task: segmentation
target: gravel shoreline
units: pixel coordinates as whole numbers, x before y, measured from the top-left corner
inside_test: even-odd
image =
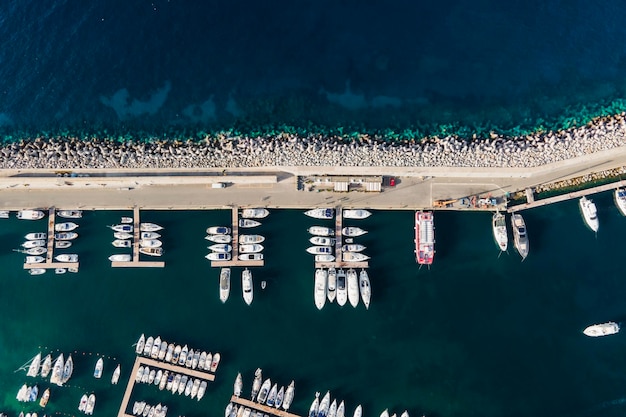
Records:
[[[626,145],[626,115],[622,114],[594,119],[585,126],[554,132],[538,133],[523,137],[502,137],[494,134],[488,139],[465,139],[454,137],[431,137],[419,142],[409,141],[389,142],[380,137],[364,135],[347,140],[339,137],[324,137],[320,135],[301,136],[285,133],[275,136],[254,138],[219,134],[202,142],[160,141],[149,143],[130,142],[121,143],[110,140],[96,139],[87,141],[75,138],[36,138],[0,146],[0,169],[52,169],[161,168],[228,168],[294,166],[453,167],[525,168],[539,166]]]

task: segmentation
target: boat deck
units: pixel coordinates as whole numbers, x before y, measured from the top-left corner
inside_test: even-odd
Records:
[[[165,267],[165,262],[161,261],[144,261],[140,260],[139,248],[140,244],[140,209],[136,205],[133,209],[133,241],[132,246],[133,252],[131,260],[126,262],[114,261],[110,262],[112,267],[142,267],[161,268]]]
[[[343,241],[342,236],[343,221],[342,208],[338,206],[335,211],[336,215],[335,220],[335,261],[329,262],[315,262],[315,269],[322,268],[369,268],[369,265],[368,261],[356,262],[346,262],[342,260],[342,245]]]
[[[301,417],[299,416],[280,409],[255,402],[239,397],[233,395],[230,400],[231,402],[250,408],[254,410],[260,411],[266,414],[282,417]]]
[[[47,239],[47,250],[44,263],[24,263],[23,269],[40,269],[72,268],[79,269],[79,262],[61,262],[55,261],[53,252],[54,248],[55,221],[56,215],[55,208],[53,207],[48,208],[49,213]]]
[[[118,417],[134,417],[133,415],[126,413],[131,395],[135,384],[135,377],[140,366],[149,366],[158,369],[167,370],[171,372],[190,376],[211,382],[215,380],[215,375],[206,371],[200,371],[194,370],[181,366],[163,362],[141,356],[137,356],[129,377],[128,383],[123,397],[118,414]]]
[[[231,208],[232,216],[232,225],[231,229],[232,233],[232,250],[231,254],[232,256],[230,261],[211,261],[211,267],[260,267],[264,266],[264,260],[238,260],[239,250],[239,207],[235,206]]]

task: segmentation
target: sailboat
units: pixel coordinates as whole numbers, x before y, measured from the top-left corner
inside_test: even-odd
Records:
[[[310,407],[308,416],[311,417],[316,417],[318,416],[319,406],[319,397],[320,393],[316,392],[314,401],[312,403]]]
[[[261,386],[262,378],[262,372],[261,368],[257,368],[255,372],[255,376],[252,387],[251,395],[251,399],[253,402],[256,398]]]
[[[494,239],[496,243],[502,252],[506,251],[508,244],[508,237],[506,225],[506,220],[505,215],[497,212],[492,216],[492,228]]]
[[[55,361],[53,366],[52,373],[50,380],[50,383],[55,384],[59,386],[62,386],[62,376],[64,365],[64,359],[63,354],[60,354]]]
[[[52,368],[52,357],[49,353],[43,361],[43,364],[41,368],[41,377],[46,378],[47,378]]]

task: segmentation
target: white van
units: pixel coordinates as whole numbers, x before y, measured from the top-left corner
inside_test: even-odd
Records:
[[[225,183],[217,182],[219,183],[213,183],[211,187],[215,189],[220,188],[225,188]]]

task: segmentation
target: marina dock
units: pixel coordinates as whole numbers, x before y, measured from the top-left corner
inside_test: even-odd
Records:
[[[527,199],[527,203],[514,206],[507,209],[508,213],[513,213],[524,210],[556,203],[594,194],[626,186],[626,180],[602,185],[586,189],[555,196],[537,200],[533,195],[532,190],[528,189],[526,191]]]
[[[64,269],[72,268],[77,270],[79,267],[79,262],[55,262],[53,253],[55,238],[54,240],[56,212],[54,207],[48,209],[49,213],[47,239],[47,250],[45,260],[43,263],[24,263],[24,269],[47,269],[66,268]]]
[[[260,411],[266,414],[272,415],[280,417],[301,417],[299,416],[280,409],[262,404],[249,400],[239,397],[233,395],[230,400],[232,402],[254,410]]]
[[[165,267],[165,262],[161,261],[141,261],[139,252],[140,242],[140,209],[136,205],[133,209],[133,235],[132,256],[131,261],[124,262],[116,261],[111,262],[111,267],[142,267],[161,268]]]
[[[181,366],[163,362],[140,356],[137,356],[129,377],[128,383],[123,397],[118,414],[118,417],[135,417],[131,414],[127,414],[126,412],[131,395],[135,384],[135,377],[140,366],[147,366],[158,369],[167,370],[171,373],[176,373],[204,380],[211,382],[215,380],[215,375],[207,372],[194,370]]]
[[[335,212],[336,213],[335,220],[335,261],[331,262],[315,262],[315,269],[324,268],[368,268],[369,265],[368,261],[356,262],[347,262],[343,261],[342,252],[342,242],[343,244],[342,234],[343,222],[342,207],[336,207]]]
[[[235,206],[231,208],[232,218],[231,232],[232,234],[232,245],[231,260],[227,261],[211,261],[211,267],[260,267],[264,266],[264,260],[239,260],[239,207]]]

